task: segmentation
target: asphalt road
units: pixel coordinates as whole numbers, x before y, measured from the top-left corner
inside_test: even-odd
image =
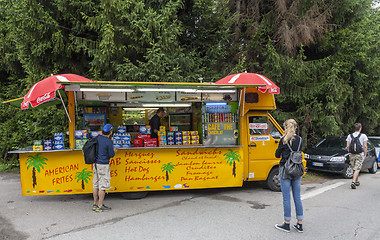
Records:
[[[263,188],[261,183],[250,183],[241,188],[160,192],[152,193],[142,200],[125,200],[118,194],[110,194],[106,196],[105,204],[113,208],[111,212],[96,213],[91,210],[92,196],[88,195],[44,196],[21,196],[21,188],[18,174],[0,173],[0,239],[92,239],[175,239],[188,240],[261,239],[380,239],[380,173],[374,174],[362,173],[360,177],[361,185],[356,191],[350,188],[350,181],[338,178],[322,183],[305,184],[301,187],[304,207],[304,233],[291,232],[286,234],[274,228],[275,223],[281,223],[283,214],[281,193],[276,193]]]

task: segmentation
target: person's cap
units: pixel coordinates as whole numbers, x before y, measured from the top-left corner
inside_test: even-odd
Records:
[[[106,124],[105,126],[104,124],[103,131],[106,132],[110,132],[113,128],[114,127],[110,124]]]

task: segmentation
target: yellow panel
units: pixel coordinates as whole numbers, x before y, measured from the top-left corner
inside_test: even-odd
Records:
[[[122,108],[120,107],[116,107],[118,108],[109,109],[109,123],[115,128],[116,128],[123,125],[122,114]]]
[[[243,171],[242,148],[216,148],[161,148],[143,149],[120,149],[110,162],[111,168],[111,192],[143,191],[185,189],[228,187],[242,186],[243,180]],[[69,194],[92,193],[92,171],[91,166],[84,163],[82,151],[72,151],[20,153],[20,163],[22,195],[54,195]]]
[[[242,96],[244,106],[241,107],[241,111],[244,115],[251,110],[272,110],[276,109],[276,105],[275,101],[274,96],[273,94],[263,93],[256,89],[258,88],[245,88],[245,93],[251,93],[249,92],[257,93],[258,95],[258,102],[256,103],[246,103],[243,95],[243,98]]]

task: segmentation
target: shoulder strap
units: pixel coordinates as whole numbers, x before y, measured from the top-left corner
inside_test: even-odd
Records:
[[[299,136],[300,140],[299,139],[299,144],[297,150],[298,151],[300,151],[301,141],[302,143],[302,137]],[[292,148],[290,146],[288,142],[287,144],[291,152],[293,152]]]

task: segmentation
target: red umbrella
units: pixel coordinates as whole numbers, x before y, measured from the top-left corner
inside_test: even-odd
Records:
[[[56,91],[65,87],[61,84],[57,83],[58,81],[65,82],[92,82],[92,80],[86,78],[75,74],[63,74],[61,75],[53,75],[38,82],[32,86],[32,87],[24,97],[24,99],[21,105],[21,109],[28,109],[30,104],[34,108],[41,104],[54,100],[56,96]]]
[[[215,84],[224,85],[243,85],[241,86],[248,85],[259,85],[258,90],[264,93],[268,90],[269,95],[270,94],[279,94],[279,92],[280,88],[277,86],[270,80],[264,76],[259,74],[245,72],[245,73],[232,74],[221,79],[216,82],[215,83]]]

